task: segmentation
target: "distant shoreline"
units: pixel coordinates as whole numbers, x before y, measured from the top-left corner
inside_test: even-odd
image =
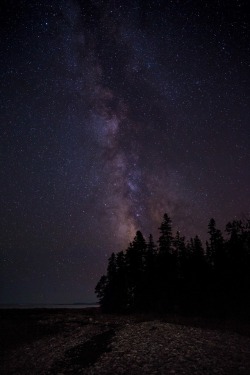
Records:
[[[9,309],[13,310],[14,309],[26,309],[24,310],[31,309],[77,309],[96,308],[100,307],[98,303],[74,303],[72,304],[6,304],[0,305],[0,310],[4,310]]]

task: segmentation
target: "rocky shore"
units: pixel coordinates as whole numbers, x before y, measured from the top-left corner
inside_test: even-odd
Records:
[[[224,375],[250,375],[250,328],[248,324],[237,321],[224,321],[216,319],[207,319],[180,317],[168,315],[148,315],[142,314],[121,316],[117,315],[105,315],[100,313],[99,309],[67,310],[4,310],[0,312],[1,321],[0,334],[1,356],[0,374],[38,375],[89,374],[87,375],[150,374],[209,375],[213,374]]]

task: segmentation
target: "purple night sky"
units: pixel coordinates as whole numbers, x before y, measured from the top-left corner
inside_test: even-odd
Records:
[[[201,1],[78,0],[10,1],[4,0],[1,6],[1,59],[1,140],[0,217],[1,227],[0,303],[42,303],[86,301],[95,301],[94,288],[101,275],[105,272],[108,258],[112,251],[125,250],[138,229],[147,237],[151,233],[158,239],[158,228],[166,211],[172,219],[174,231],[179,230],[188,238],[197,234],[205,241],[208,221],[212,216],[223,231],[228,221],[250,215],[250,198],[249,43],[248,1],[235,0]]]

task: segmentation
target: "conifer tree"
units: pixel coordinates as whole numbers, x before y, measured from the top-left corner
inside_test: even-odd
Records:
[[[159,252],[157,261],[158,283],[158,289],[157,293],[159,294],[158,298],[163,309],[171,309],[174,303],[175,296],[176,292],[176,281],[177,259],[173,251],[173,247],[172,222],[169,216],[165,212],[160,228],[159,226],[160,236],[158,241],[159,245]]]
[[[100,305],[103,307],[104,304],[105,306],[105,300],[107,289],[107,277],[106,275],[102,275],[95,288],[95,293],[97,296],[99,300]]]
[[[145,266],[147,270],[151,269],[155,266],[154,265],[156,259],[157,253],[157,249],[153,239],[152,233],[151,235],[150,233],[146,249],[145,258]]]
[[[210,236],[209,240],[210,241],[205,244],[207,248],[206,253],[208,260],[212,267],[220,268],[223,256],[224,239],[220,230],[216,228],[216,223],[214,219],[213,218],[209,221],[208,228],[208,232]]]
[[[186,311],[200,312],[209,309],[219,312],[243,312],[250,313],[250,219],[244,222],[235,220],[227,224],[226,229],[230,239],[224,239],[220,230],[216,228],[215,220],[211,219],[208,226],[209,238],[207,242],[206,257],[200,238],[196,236],[186,243],[185,239],[178,231],[173,239],[172,232],[172,221],[166,213],[160,228],[159,249],[154,243],[152,235],[150,235],[147,243],[139,230],[126,252],[112,253],[108,261],[107,274],[102,276],[96,286],[95,290],[103,310],[113,312],[119,312],[141,310],[147,310],[176,311],[176,308]]]
[[[153,238],[152,234],[150,234],[147,244],[145,255],[145,264],[143,276],[142,281],[142,288],[141,292],[143,301],[142,304],[144,309],[149,310],[154,309],[156,297],[156,291],[158,287],[157,282],[157,277],[156,273],[157,273],[156,267],[157,253],[157,249],[155,244]]]
[[[158,243],[159,243],[159,253],[162,254],[170,254],[171,252],[171,246],[173,238],[172,233],[172,222],[168,215],[165,212],[163,219],[163,223],[162,221],[160,228],[159,226],[160,235]]]
[[[141,302],[142,287],[143,281],[143,274],[145,270],[145,258],[147,245],[145,240],[141,232],[137,231],[135,237],[133,241],[127,249],[125,259],[126,259],[128,282],[128,305],[132,308],[138,308]]]

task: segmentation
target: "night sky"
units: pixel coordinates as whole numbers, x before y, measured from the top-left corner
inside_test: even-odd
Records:
[[[141,230],[146,238],[151,233],[158,239],[158,228],[166,211],[172,219],[174,231],[178,230],[188,238],[197,234],[205,241],[209,218],[214,217],[220,229],[224,230],[226,222],[249,215],[250,208],[249,35],[248,0],[186,1],[74,0],[14,1],[1,1],[0,18],[1,37],[0,58],[1,88],[0,210],[1,259],[0,272],[1,284],[0,303],[49,303],[85,301],[95,301],[94,288],[101,275],[106,272],[107,260],[111,253],[126,249],[137,230]]]

